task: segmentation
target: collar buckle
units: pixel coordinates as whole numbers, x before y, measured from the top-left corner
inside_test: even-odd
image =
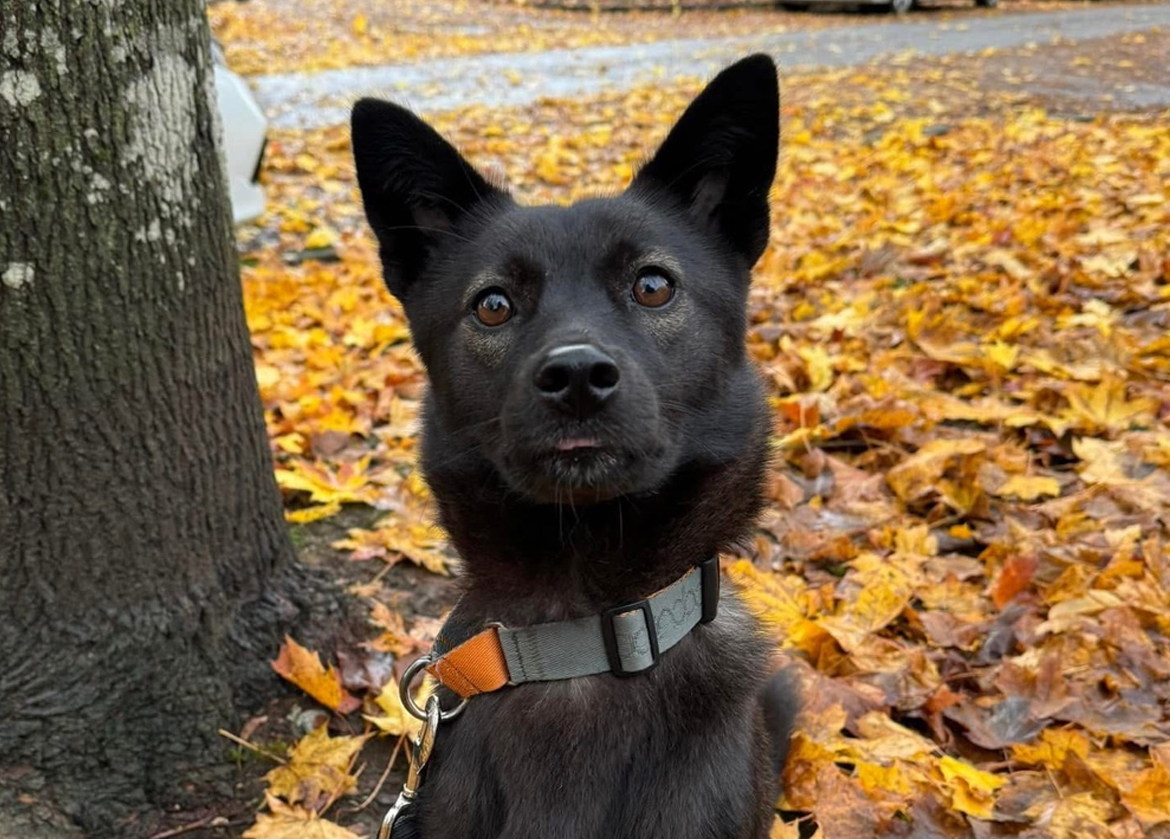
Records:
[[[660,652],[657,628],[649,600],[645,599],[604,610],[600,616],[601,629],[607,657],[611,671],[615,676],[626,677],[646,672],[657,666],[660,659]],[[632,612],[640,612],[645,624],[651,662],[641,668],[627,669],[623,664],[621,650],[618,640],[617,621]],[[626,639],[632,639],[632,635],[625,634]]]
[[[697,564],[701,575],[701,596],[702,616],[699,622],[705,624],[716,619],[720,597],[720,571],[718,555],[715,555]]]

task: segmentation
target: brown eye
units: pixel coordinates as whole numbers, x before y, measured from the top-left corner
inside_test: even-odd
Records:
[[[486,326],[493,327],[502,325],[512,317],[512,304],[506,295],[498,289],[489,289],[479,296],[475,309],[475,314],[478,320]]]
[[[643,270],[636,279],[633,289],[633,296],[640,305],[650,308],[662,307],[672,299],[674,292],[674,283],[660,269],[652,268]]]

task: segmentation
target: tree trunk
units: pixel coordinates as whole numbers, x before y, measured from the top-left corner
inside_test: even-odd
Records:
[[[231,768],[216,729],[233,720],[233,691],[242,663],[261,660],[247,631],[274,601],[264,592],[290,555],[255,383],[221,163],[208,34],[201,0],[0,0],[0,446],[0,836],[139,836],[143,808],[174,805],[207,779],[207,767]]]

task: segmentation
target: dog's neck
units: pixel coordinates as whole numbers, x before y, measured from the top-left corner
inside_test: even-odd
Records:
[[[688,568],[745,538],[761,507],[761,485],[768,461],[767,419],[757,423],[739,458],[720,464],[691,463],[682,467],[655,493],[584,506],[545,505],[528,502],[506,488],[487,464],[450,465],[429,471],[428,478],[439,504],[441,519],[465,565],[465,606],[506,623],[519,624],[572,618],[645,597],[681,576]]]

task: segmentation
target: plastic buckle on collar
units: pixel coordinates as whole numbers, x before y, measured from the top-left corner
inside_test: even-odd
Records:
[[[720,588],[721,582],[718,556],[714,556],[698,564],[701,576],[701,584],[702,616],[699,622],[706,624],[714,620],[717,615],[720,596]]]
[[[601,628],[608,661],[613,674],[620,677],[626,677],[651,670],[658,664],[660,657],[657,629],[648,599],[604,610],[601,614]],[[615,628],[615,619],[620,615],[635,611],[641,611],[646,626],[652,661],[648,666],[639,670],[627,670],[623,668]]]

